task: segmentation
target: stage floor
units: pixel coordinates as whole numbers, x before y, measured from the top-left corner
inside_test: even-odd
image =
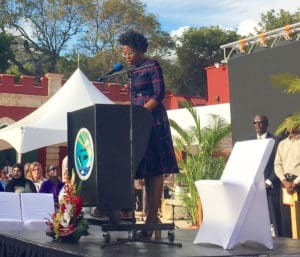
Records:
[[[0,234],[0,251],[1,257],[28,256],[48,257],[53,256],[57,257],[61,256],[108,257],[131,257],[135,256],[142,257],[159,257],[163,256],[168,257],[213,257],[229,256],[282,257],[300,257],[300,241],[286,238],[274,238],[274,250],[269,250],[262,246],[252,243],[237,246],[234,250],[225,250],[219,246],[205,244],[195,245],[192,243],[198,230],[179,229],[175,231],[175,243],[182,243],[182,248],[174,246],[170,247],[166,245],[132,242],[110,246],[104,248],[100,247],[105,243],[102,234],[101,226],[91,225],[89,230],[90,235],[82,237],[78,244],[70,244],[53,241],[50,237],[46,236],[44,232],[40,231],[32,231],[10,232]],[[128,235],[127,231],[110,232],[111,236],[111,242],[113,242],[119,237],[126,238]],[[167,237],[168,231],[162,231],[162,240],[168,242]],[[6,249],[9,245],[10,249],[9,251]],[[18,254],[11,252],[13,251],[19,252]],[[38,251],[38,255],[33,255],[37,253]]]

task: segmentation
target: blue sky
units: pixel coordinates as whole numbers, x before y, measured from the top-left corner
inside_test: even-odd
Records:
[[[163,30],[176,35],[183,27],[208,27],[214,25],[218,25],[225,29],[237,30],[237,32],[243,35],[248,35],[250,31],[254,33],[253,28],[260,20],[261,13],[265,13],[272,9],[278,11],[281,9],[294,13],[300,6],[300,0],[142,0],[140,1],[146,4],[146,11],[155,15],[160,23]]]

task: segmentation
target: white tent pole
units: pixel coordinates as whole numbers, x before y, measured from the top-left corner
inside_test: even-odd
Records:
[[[16,157],[17,160],[16,161],[17,163],[21,163],[22,159],[22,153],[17,152],[17,157],[16,155],[17,159]]]

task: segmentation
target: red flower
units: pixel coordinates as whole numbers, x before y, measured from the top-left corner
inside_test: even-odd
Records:
[[[74,215],[76,217],[78,217],[79,213],[81,212],[83,204],[82,206],[82,203],[81,198],[79,196],[75,195],[74,197],[73,195],[72,201],[75,205],[74,208],[75,206]]]
[[[65,204],[63,202],[60,206],[60,208],[63,214],[65,212],[66,208]]]

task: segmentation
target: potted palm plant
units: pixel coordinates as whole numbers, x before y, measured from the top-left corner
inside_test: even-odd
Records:
[[[201,206],[195,183],[195,181],[202,179],[219,179],[225,166],[225,160],[226,156],[218,154],[220,149],[220,143],[226,136],[230,135],[231,127],[224,119],[217,115],[211,115],[212,121],[210,126],[202,128],[200,123],[200,119],[196,111],[188,102],[184,102],[183,105],[192,117],[194,122],[194,125],[190,127],[190,130],[186,131],[177,123],[174,120],[170,119],[170,126],[177,132],[178,136],[174,137],[174,141],[176,146],[177,151],[184,153],[184,157],[177,161],[181,172],[176,175],[176,182],[184,188],[180,196],[181,199],[188,212],[193,226],[200,226],[199,213],[201,210]]]

